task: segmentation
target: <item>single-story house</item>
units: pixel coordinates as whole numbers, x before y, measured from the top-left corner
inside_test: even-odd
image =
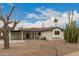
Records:
[[[10,32],[9,34],[9,38],[12,40],[20,40],[33,39],[40,39],[45,37],[47,40],[57,39],[55,38],[59,39],[63,39],[63,29],[59,27],[50,27],[48,28],[32,28],[24,30],[15,30]]]

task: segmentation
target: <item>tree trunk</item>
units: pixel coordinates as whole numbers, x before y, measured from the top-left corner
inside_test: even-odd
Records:
[[[4,49],[8,49],[9,47],[9,33],[8,32],[4,32],[3,34],[4,38],[3,36],[4,40]]]

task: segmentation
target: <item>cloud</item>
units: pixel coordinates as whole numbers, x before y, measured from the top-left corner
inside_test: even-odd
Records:
[[[70,11],[63,12],[63,13],[49,8],[41,7],[42,8],[38,8],[37,7],[36,12],[40,12],[38,14],[36,13],[28,13],[25,18],[26,19],[32,19],[32,20],[36,19],[37,21],[34,23],[33,24],[31,20],[31,22],[27,22],[27,20],[24,20],[23,22],[23,20],[17,25],[15,29],[17,29],[21,27],[26,28],[30,28],[34,27],[35,28],[39,28],[43,27],[43,23],[44,23],[44,27],[54,27],[55,25],[55,23],[53,22],[56,17],[58,20],[57,26],[61,27],[65,27],[66,23],[68,23],[69,19],[68,21],[68,12]],[[79,21],[79,14],[75,9],[74,11],[74,19],[72,20],[78,21],[77,24]],[[12,24],[8,25],[11,26],[12,26]],[[1,21],[0,24],[2,24]],[[4,26],[2,25],[0,25],[0,26]],[[50,18],[50,19],[49,20],[49,18]]]
[[[45,16],[49,17],[54,16],[55,17],[59,17],[63,14],[59,12],[49,8],[40,7],[42,8],[37,8],[36,11],[40,12],[42,16]]]
[[[15,28],[16,30],[22,27],[25,28],[31,28],[29,27],[33,25],[34,24],[30,23],[24,21],[22,21],[18,24],[17,25]]]
[[[25,18],[25,19],[30,19],[33,20],[31,19],[36,20],[41,21],[39,20],[43,21],[47,20],[51,17],[53,16],[54,17],[61,17],[62,15],[63,14],[59,12],[49,8],[41,7],[39,8],[38,9],[37,7],[36,12],[40,12],[38,13],[28,13]],[[27,20],[27,21],[28,21],[29,20]]]
[[[41,28],[42,26],[42,21],[39,21],[35,23],[30,23],[22,21],[18,24],[17,25],[15,28],[16,30],[22,27],[25,28]]]
[[[33,19],[31,18],[38,19],[39,19],[39,16],[38,15],[34,13],[30,13],[29,15],[28,13],[26,17],[29,19]]]
[[[36,11],[42,13],[47,9],[44,7],[39,7],[41,8],[36,8]]]

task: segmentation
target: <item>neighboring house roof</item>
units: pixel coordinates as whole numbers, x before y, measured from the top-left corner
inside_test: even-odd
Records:
[[[15,30],[11,32],[15,32],[23,31],[32,32],[39,32],[48,31],[52,31],[52,30],[57,28],[61,30],[62,32],[63,30],[63,29],[59,27],[51,27],[47,28],[31,28],[24,30]]]

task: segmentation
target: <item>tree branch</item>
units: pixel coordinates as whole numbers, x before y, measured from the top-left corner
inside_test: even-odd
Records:
[[[7,20],[9,20],[12,13],[15,7],[14,5],[10,12],[8,16],[7,15]]]
[[[13,25],[12,29],[13,31],[16,26],[20,21],[14,21],[14,25]]]

